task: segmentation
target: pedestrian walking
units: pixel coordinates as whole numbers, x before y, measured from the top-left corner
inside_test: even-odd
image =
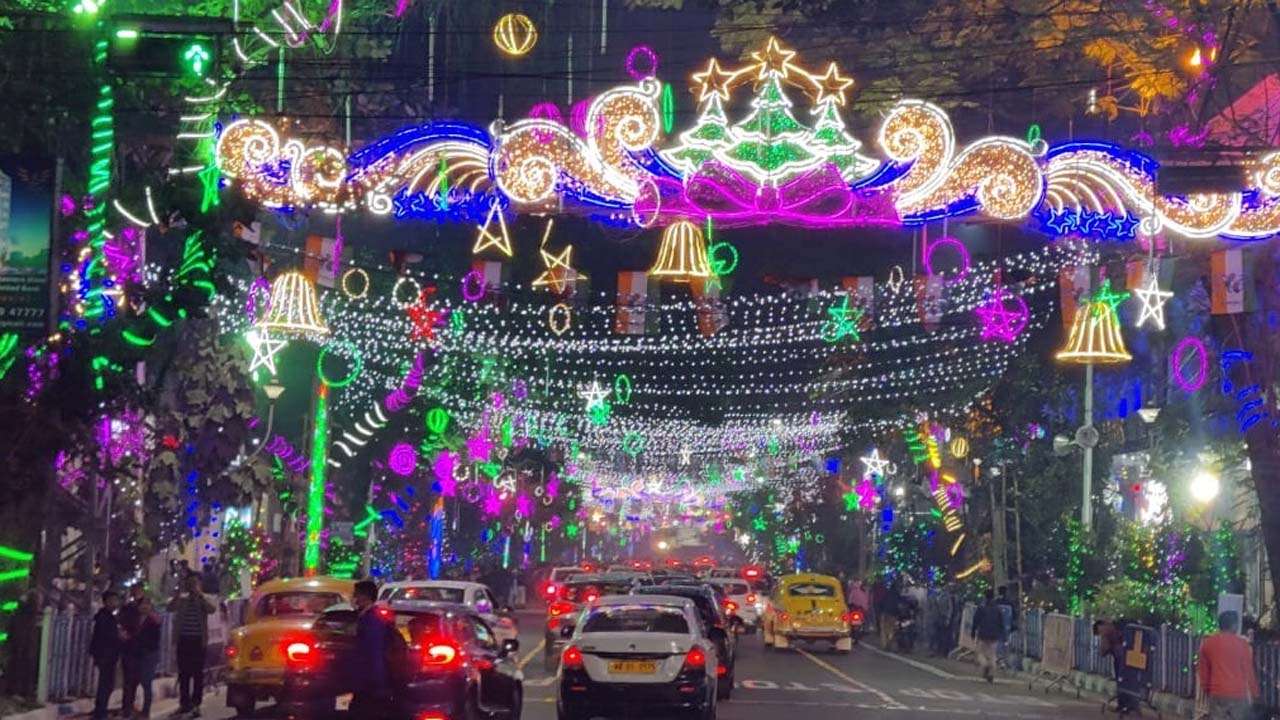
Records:
[[[121,653],[121,636],[116,614],[120,606],[120,595],[114,591],[108,590],[101,595],[103,604],[94,617],[89,653],[98,672],[98,680],[94,705],[91,717],[95,720],[105,720],[108,715],[108,702],[114,688],[115,676]]]
[[[897,588],[893,586],[884,587],[884,592],[876,609],[877,623],[881,648],[887,651],[892,649],[892,642],[895,633],[901,600]]]
[[[377,586],[373,581],[365,580],[356,583],[353,592],[352,604],[359,613],[356,625],[355,647],[352,657],[353,696],[350,707],[350,715],[357,720],[380,720],[391,715],[391,679],[386,658],[389,644],[388,639],[389,633],[396,632],[391,626],[391,622],[380,614],[375,606]]]
[[[145,598],[145,590],[141,583],[137,583],[129,588],[129,598],[116,615],[122,640],[121,653],[122,677],[122,693],[120,714],[126,718],[134,716],[134,702],[138,685],[139,673],[134,661],[137,657],[133,645],[141,624],[140,601]]]
[[[1203,690],[1209,710],[1209,717],[1215,720],[1247,720],[1252,717],[1253,704],[1260,696],[1260,690],[1254,666],[1252,647],[1244,638],[1238,635],[1239,615],[1233,611],[1220,613],[1218,621],[1219,631],[1203,639],[1200,648],[1197,672],[1200,686]]]
[[[138,601],[136,611],[138,616],[136,626],[125,647],[124,655],[125,667],[132,669],[132,677],[126,675],[123,707],[132,710],[137,689],[142,688],[142,703],[140,711],[132,712],[132,717],[144,719],[149,718],[153,697],[153,683],[159,660],[161,625],[161,620],[151,600],[144,594]]]
[[[996,656],[997,644],[1004,640],[1004,628],[1003,613],[994,600],[994,593],[988,589],[985,593],[985,603],[976,609],[972,623],[971,634],[976,639],[978,663],[984,677],[989,683],[993,683],[997,660]]]
[[[178,713],[199,718],[203,695],[204,671],[208,633],[208,618],[217,608],[202,594],[200,576],[190,572],[183,580],[181,592],[170,601],[168,609],[173,614],[180,704]]]

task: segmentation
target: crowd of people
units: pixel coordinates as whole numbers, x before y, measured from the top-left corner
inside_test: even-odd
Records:
[[[120,594],[113,589],[102,593],[102,606],[94,616],[88,653],[98,674],[92,720],[106,720],[111,696],[115,689],[117,673],[122,677],[121,707],[118,714],[124,718],[146,718],[150,716],[153,698],[153,684],[160,657],[162,621],[144,586],[140,583],[129,587],[128,601],[123,604]],[[216,606],[203,594],[199,575],[188,574],[167,604],[167,610],[172,614],[180,701],[179,716],[199,717],[203,694],[204,670],[208,637],[208,617],[216,611]],[[141,706],[135,704],[141,691]]]

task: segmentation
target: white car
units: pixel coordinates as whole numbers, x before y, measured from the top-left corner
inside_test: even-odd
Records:
[[[513,614],[506,608],[499,606],[488,586],[480,583],[459,581],[409,581],[389,583],[382,586],[378,601],[385,602],[415,601],[449,603],[469,606],[488,623],[501,643],[509,639],[518,639],[518,628]]]
[[[630,715],[642,708],[645,715],[675,712],[708,720],[716,717],[717,661],[715,643],[706,636],[694,604],[689,598],[658,595],[639,596],[604,596],[585,608],[563,652],[557,676],[557,720],[586,720],[590,718]]]
[[[574,576],[586,573],[581,567],[574,566],[552,567],[540,594],[549,602],[556,599],[560,587],[568,580]]]
[[[736,617],[749,632],[754,633],[759,624],[764,607],[765,598],[755,592],[745,580],[719,577],[710,577],[705,580],[706,583],[716,585],[722,588],[727,600],[734,604],[730,608],[726,608],[732,616]]]

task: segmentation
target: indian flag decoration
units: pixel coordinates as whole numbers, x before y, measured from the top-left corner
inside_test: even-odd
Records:
[[[714,58],[705,71],[694,74],[695,86],[699,87],[700,116],[693,127],[679,135],[680,144],[664,152],[666,157],[688,175],[713,160],[744,174],[759,184],[777,185],[830,163],[846,181],[865,176],[878,168],[878,162],[859,153],[862,143],[849,133],[839,108],[845,104],[845,92],[854,81],[841,75],[833,62],[824,76],[810,73],[790,61],[795,52],[782,48],[775,38],[771,38],[766,49],[752,54],[757,63],[732,71],[723,70]],[[724,106],[735,86],[753,80],[756,88],[747,116],[731,126]],[[793,105],[783,85],[798,86],[815,97],[813,126],[806,125],[793,115]]]

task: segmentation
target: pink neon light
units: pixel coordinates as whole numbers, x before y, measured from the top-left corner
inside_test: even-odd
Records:
[[[710,215],[720,228],[767,224],[783,224],[802,227],[832,227],[899,226],[900,222],[890,194],[880,191],[852,191],[832,164],[815,169],[776,188],[756,183],[740,173],[715,161],[709,161],[683,181],[664,177],[653,178],[658,189],[658,201],[648,201],[665,217],[703,217]]]
[[[417,463],[417,453],[413,446],[406,442],[400,442],[391,448],[387,460],[388,467],[399,476],[406,477],[415,471]]]
[[[1179,388],[1188,393],[1194,393],[1203,387],[1207,380],[1208,372],[1208,352],[1206,346],[1198,337],[1188,336],[1178,343],[1170,354],[1170,375],[1173,381]],[[1188,350],[1196,354],[1198,365],[1195,375],[1188,380],[1182,369]]]
[[[981,333],[981,340],[996,340],[1008,343],[1014,343],[1028,323],[1029,311],[1027,304],[1020,296],[1008,292],[1004,287],[1000,286],[988,294],[987,301],[973,310],[982,324]],[[1011,300],[1014,306],[1008,305]]]
[[[587,123],[590,106],[595,98],[587,98],[577,102],[572,105],[570,113],[570,128],[579,136],[585,138],[587,135]]]
[[[484,298],[486,291],[486,283],[483,274],[478,270],[472,270],[464,275],[461,281],[461,290],[464,300],[474,303],[479,301]]]
[[[544,101],[535,104],[528,113],[528,117],[533,118],[549,120],[563,124],[563,115],[560,109],[554,102]]]
[[[269,308],[271,287],[269,282],[264,277],[257,277],[251,284],[248,290],[245,310],[249,320],[250,324],[256,323],[260,314],[267,312]],[[262,299],[261,306],[257,301],[260,296]]]
[[[966,277],[971,265],[971,256],[963,244],[955,238],[950,236],[945,236],[927,245],[923,254],[923,265],[928,275],[935,275],[932,265],[933,254],[939,247],[944,245],[956,249],[961,259],[961,268],[957,274],[958,279]]]
[[[647,45],[637,45],[630,50],[625,60],[625,68],[631,78],[638,81],[656,76],[659,62],[658,57],[654,50]]]

